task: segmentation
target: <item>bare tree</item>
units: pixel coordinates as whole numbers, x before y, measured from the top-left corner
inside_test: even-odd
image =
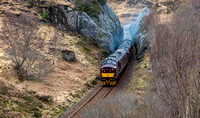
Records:
[[[38,19],[30,15],[24,14],[25,13],[17,14],[9,13],[9,12],[5,14],[4,25],[1,29],[2,34],[0,38],[2,40],[3,40],[6,46],[5,52],[7,56],[12,62],[14,64],[14,68],[20,80],[23,80],[29,78],[34,78],[32,77],[38,78],[45,74],[51,68],[47,60],[46,62],[45,56],[44,56],[40,53],[43,47],[44,43],[44,39],[40,38],[40,34],[36,31],[38,31]]]
[[[151,60],[153,65],[152,66],[153,73],[154,73],[156,78],[152,82],[153,85],[151,93],[153,93],[152,103],[150,108],[154,108],[155,111],[153,115],[155,117],[173,117],[198,118],[199,116],[198,112],[200,107],[200,90],[199,92],[200,86],[200,65],[199,61],[200,55],[200,27],[199,16],[196,16],[193,8],[187,5],[178,9],[174,15],[171,24],[165,25],[158,24],[154,24],[151,31],[152,47],[152,56]]]

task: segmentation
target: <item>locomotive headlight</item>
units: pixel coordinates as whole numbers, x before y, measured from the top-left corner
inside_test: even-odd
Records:
[[[113,68],[112,70],[114,70]]]
[[[102,70],[103,72],[103,69]]]

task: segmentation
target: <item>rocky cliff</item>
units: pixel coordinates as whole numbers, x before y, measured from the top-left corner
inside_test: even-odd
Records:
[[[96,17],[88,15],[87,13],[83,11],[79,11],[69,7],[70,6],[62,5],[54,5],[49,7],[43,7],[43,13],[48,13],[49,15],[49,20],[53,23],[58,25],[61,29],[66,30],[75,31],[80,33],[85,37],[94,38],[98,44],[98,45],[103,47],[111,51],[115,51],[113,50],[119,45],[122,34],[122,28],[119,20],[116,14],[115,13],[107,3],[101,3],[99,7],[100,8],[100,12]]]

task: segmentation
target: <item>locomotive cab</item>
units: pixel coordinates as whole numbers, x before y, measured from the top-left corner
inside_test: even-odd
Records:
[[[117,71],[117,67],[118,63],[115,61],[111,59],[106,59],[108,60],[104,60],[102,63],[100,71],[101,80],[100,80],[102,85],[114,85],[116,84],[117,74],[116,76]]]
[[[101,77],[100,81],[102,85],[115,85],[117,81],[117,77],[118,78],[120,73],[121,73],[123,69],[126,65],[128,61],[129,57],[127,51],[124,49],[117,49],[117,50],[103,61],[100,69],[100,73]]]

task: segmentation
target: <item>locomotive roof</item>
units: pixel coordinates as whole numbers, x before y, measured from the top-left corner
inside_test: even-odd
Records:
[[[117,49],[117,50],[105,59],[106,60],[113,60],[117,62],[121,59],[121,58],[126,52],[126,50],[124,49]]]
[[[122,45],[119,46],[119,49],[128,48],[129,49],[131,47],[132,43],[130,40],[125,40]]]

